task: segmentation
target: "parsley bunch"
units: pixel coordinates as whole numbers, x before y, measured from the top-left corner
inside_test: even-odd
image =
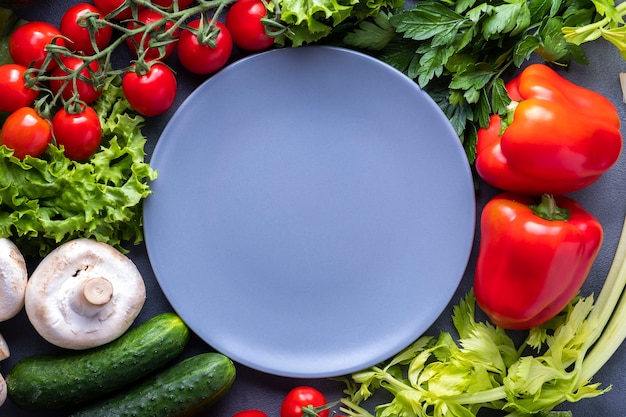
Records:
[[[374,19],[362,22],[342,39],[343,44],[371,54],[393,66],[415,80],[439,105],[452,123],[463,144],[470,162],[474,161],[477,129],[487,126],[490,114],[504,114],[510,99],[505,88],[505,81],[511,71],[519,67],[535,53],[548,63],[566,66],[573,60],[587,64],[587,57],[580,46],[566,41],[562,31],[564,27],[576,27],[589,24],[596,18],[597,12],[591,0],[420,0],[413,7],[380,12]]]

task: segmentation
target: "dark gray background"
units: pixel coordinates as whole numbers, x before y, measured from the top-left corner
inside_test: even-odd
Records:
[[[605,240],[599,256],[583,289],[583,295],[599,292],[611,263],[626,212],[626,201],[624,189],[626,178],[626,160],[621,157],[619,163],[595,184],[588,188],[572,195],[577,200],[600,220],[605,230]],[[238,365],[238,375],[235,383],[225,398],[203,412],[200,416],[228,417],[238,411],[250,408],[262,409],[271,417],[278,417],[280,404],[285,394],[293,387],[304,384],[312,385],[322,390],[330,402],[340,398],[343,384],[326,379],[310,380],[287,378],[269,375]],[[600,39],[585,47],[591,62],[588,66],[573,64],[565,75],[569,80],[606,95],[618,108],[622,123],[625,119],[626,104],[622,103],[622,95],[618,79],[619,73],[626,70],[626,64],[615,47]],[[626,347],[622,347],[594,379],[606,385],[613,385],[613,389],[605,395],[573,404],[565,404],[560,408],[573,410],[575,416],[626,416],[626,363]],[[11,357],[0,364],[0,372],[6,375],[17,359],[34,354],[48,352],[56,350],[37,335],[22,312],[16,318],[0,324],[0,329],[11,349]],[[140,245],[132,249],[130,256],[144,276],[147,288],[147,301],[137,320],[142,322],[156,314],[172,310],[155,280],[144,246]],[[190,75],[178,66],[174,57],[167,62],[178,71],[179,90],[177,100],[172,109],[165,114],[148,120],[142,132],[148,137],[147,152],[151,153],[165,125],[178,106],[206,77]],[[22,17],[29,20],[43,20],[57,25],[63,12],[77,0],[46,0],[34,7],[17,10]],[[50,417],[66,415],[61,412],[31,412],[18,408],[8,400],[0,410],[0,416],[25,417]],[[451,302],[455,303],[471,288],[477,248],[476,240],[470,261],[462,282]],[[451,330],[450,309],[447,309],[427,333],[435,335],[442,329]],[[482,184],[477,195],[478,214],[486,201],[498,191]],[[182,357],[212,349],[194,336]],[[231,60],[236,60],[245,55],[235,50]],[[329,340],[328,342],[341,344],[341,340]]]

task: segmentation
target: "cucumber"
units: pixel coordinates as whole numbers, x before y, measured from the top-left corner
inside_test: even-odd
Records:
[[[196,414],[225,395],[235,380],[236,371],[233,362],[227,357],[219,353],[211,352],[192,356],[149,377],[127,391],[121,392],[108,399],[95,404],[73,414],[69,417],[189,417]]]
[[[129,330],[117,339],[105,345],[84,351],[75,351],[26,357],[17,362],[6,377],[8,397],[22,407],[37,410],[47,410],[74,407],[101,398],[137,380],[162,367],[182,353],[190,337],[189,329],[175,313],[164,313],[151,318],[139,326]]]

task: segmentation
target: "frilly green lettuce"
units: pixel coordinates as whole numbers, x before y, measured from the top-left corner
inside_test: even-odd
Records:
[[[338,26],[347,20],[360,21],[378,14],[381,9],[402,7],[404,0],[278,0],[282,22],[287,28],[285,35],[293,46],[299,46],[321,40],[330,34]],[[274,4],[270,4],[270,8],[274,7]]]
[[[145,161],[144,147],[146,140],[141,131],[143,118],[130,112],[119,85],[112,80],[95,106],[103,126],[103,138],[101,148],[86,162],[70,161],[56,146],[50,145],[47,151],[39,158],[27,157],[22,161],[12,156],[12,150],[0,145],[0,236],[9,238],[15,242],[24,254],[44,256],[61,243],[74,238],[85,237],[108,243],[124,252],[123,244],[129,242],[139,243],[143,240],[142,223],[142,202],[150,193],[149,182],[156,178],[156,173]]]

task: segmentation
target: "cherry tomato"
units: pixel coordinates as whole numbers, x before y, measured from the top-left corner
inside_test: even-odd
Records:
[[[5,112],[12,112],[22,107],[30,106],[38,96],[38,92],[26,86],[24,78],[27,67],[16,64],[5,64],[0,66],[0,111]]]
[[[41,68],[47,55],[45,47],[52,43],[53,38],[57,37],[54,43],[60,46],[65,46],[65,41],[62,37],[58,37],[62,34],[58,28],[48,23],[39,21],[32,21],[24,24],[15,29],[9,39],[8,47],[10,56],[15,63],[28,67],[32,64],[33,68]],[[46,70],[52,69],[56,64],[56,60],[50,60]]]
[[[238,0],[232,5],[227,13],[225,23],[230,32],[234,42],[239,48],[250,51],[259,51],[271,47],[274,43],[274,39],[266,33],[265,27],[261,21],[267,12],[265,5],[261,0]]]
[[[59,110],[55,115],[52,121],[52,132],[57,145],[64,148],[63,153],[70,159],[77,161],[85,160],[95,153],[101,143],[102,133],[102,128],[97,114],[93,108],[85,105],[81,112],[77,113],[70,113],[63,109]]]
[[[24,159],[28,155],[35,157],[39,157],[47,149],[52,137],[49,122],[45,120],[31,107],[22,107],[9,115],[5,121],[0,132],[0,144],[6,146],[14,151],[14,156],[20,159]]]
[[[286,396],[281,405],[280,413],[280,417],[302,417],[303,413],[302,409],[308,406],[319,407],[327,404],[325,396],[318,390],[312,387],[306,386],[300,386],[291,390]],[[321,417],[328,417],[329,411],[327,410],[322,410],[317,414]]]
[[[268,417],[268,415],[264,412],[259,410],[251,409],[249,410],[244,410],[236,413],[231,417]]]
[[[87,104],[92,103],[100,97],[102,91],[96,88],[91,84],[83,80],[77,79],[76,84],[76,91],[79,99]],[[60,91],[64,100],[69,101],[74,95],[73,83],[71,81],[65,85],[63,80],[50,80],[50,88],[55,95]],[[66,57],[62,59],[63,65],[72,72],[78,71],[78,69],[86,63],[82,59],[74,57]],[[97,61],[91,61],[88,66],[89,70],[86,65],[79,73],[87,79],[91,79],[90,70],[95,74],[100,70]],[[69,75],[61,65],[51,71],[51,77],[63,77]]]
[[[125,3],[125,0],[93,0],[94,5],[101,11],[103,15],[107,16],[119,7]],[[128,19],[132,17],[132,12],[131,8],[126,6],[120,10],[114,15],[110,18],[121,20]]]
[[[122,89],[126,98],[134,109],[139,113],[145,116],[155,116],[165,112],[171,107],[175,100],[177,87],[176,79],[173,73],[166,65],[159,63],[153,63],[146,74],[138,74],[134,71],[128,72],[124,75],[122,82]]]
[[[187,8],[192,4],[194,0],[152,0],[152,4],[158,6],[162,8],[167,9],[173,8],[174,2],[177,1],[178,3],[178,10],[182,10]]]
[[[92,14],[100,18],[104,17],[103,13],[94,5],[87,3],[79,3],[69,8],[63,15],[60,24],[60,32],[68,39],[67,46],[72,51],[82,53],[86,55],[91,55],[95,53],[92,43],[88,28],[84,26],[86,16]],[[100,51],[109,44],[112,36],[112,27],[108,25],[104,25],[95,31],[94,38],[97,47]]]
[[[146,60],[163,59],[169,56],[175,51],[177,41],[175,40],[165,45],[160,51],[158,47],[149,46],[152,38],[154,38],[170,29],[175,23],[171,21],[167,21],[164,26],[157,26],[154,31],[144,32],[140,32],[133,36],[126,39],[127,46],[137,55],[140,51],[137,49],[146,50],[145,56]],[[137,22],[133,21],[127,24],[127,29],[131,30],[146,25],[152,24],[165,18],[163,15],[157,11],[152,9],[144,9],[139,12]],[[175,38],[179,35],[179,31],[175,30],[173,34]]]
[[[215,46],[213,47],[207,44],[201,44],[195,34],[188,30],[183,30],[179,39],[178,52],[178,56],[181,63],[186,69],[193,73],[200,74],[208,74],[216,71],[222,68],[228,61],[232,53],[233,45],[231,36],[227,28],[221,22],[216,22],[215,25],[220,30],[214,40]],[[191,28],[199,28],[201,20],[199,19],[188,23]]]

